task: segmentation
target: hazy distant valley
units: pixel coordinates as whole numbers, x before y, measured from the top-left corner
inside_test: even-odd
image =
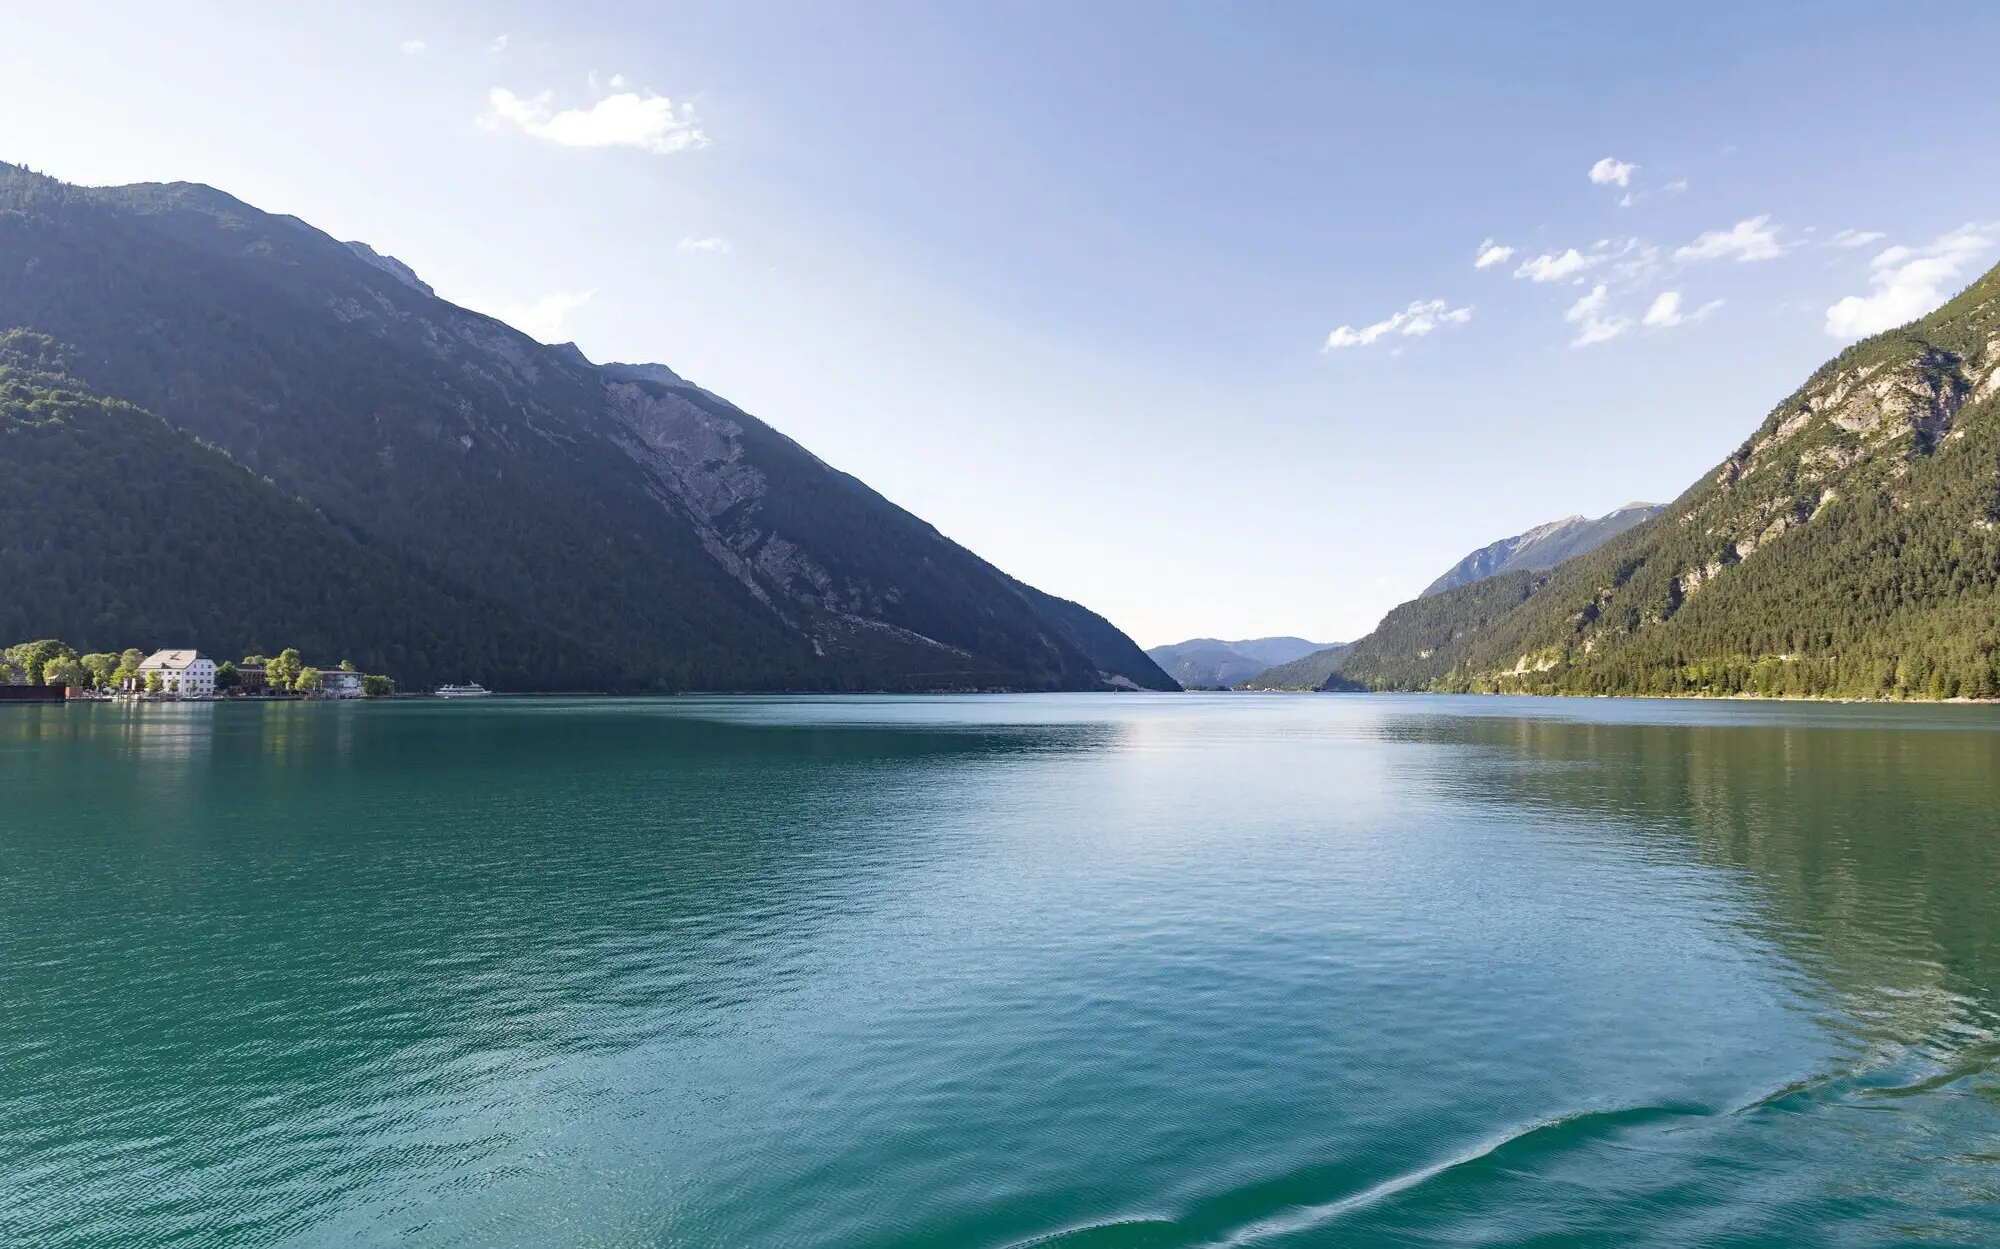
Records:
[[[1336,644],[1311,642],[1301,638],[1282,636],[1233,641],[1203,638],[1148,649],[1147,654],[1186,689],[1231,689],[1261,672]]]
[[[1147,654],[1186,688],[1285,691],[1359,690],[1367,687],[1339,676],[1351,643],[1312,643],[1293,636],[1237,641],[1202,638],[1148,649]],[[1511,572],[1549,569],[1589,551],[1658,514],[1659,506],[1630,504],[1595,520],[1573,515],[1500,540],[1472,552],[1429,586],[1420,598]]]

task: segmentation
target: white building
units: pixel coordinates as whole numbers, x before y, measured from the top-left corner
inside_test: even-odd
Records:
[[[362,694],[362,673],[331,668],[323,673],[322,696],[329,698],[360,698]]]
[[[150,655],[139,667],[139,688],[143,690],[151,673],[158,673],[164,692],[185,696],[213,696],[215,688],[216,663],[194,650],[162,650]]]

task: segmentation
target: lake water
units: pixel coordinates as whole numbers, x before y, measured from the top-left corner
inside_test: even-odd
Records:
[[[1874,1245],[1897,1239],[2000,1242],[2000,716],[1993,708],[1310,696],[522,700],[518,702],[0,707],[0,1243],[45,1246],[424,1244],[466,1246]]]

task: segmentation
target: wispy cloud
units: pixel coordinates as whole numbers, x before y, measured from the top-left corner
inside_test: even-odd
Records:
[[[545,296],[529,305],[503,304],[482,308],[488,313],[541,341],[552,341],[559,332],[568,315],[591,300],[597,291],[593,289],[577,293],[558,293]]]
[[[1565,321],[1578,327],[1578,335],[1573,341],[1574,346],[1585,346],[1605,341],[1618,336],[1630,327],[1630,319],[1608,312],[1609,295],[1607,285],[1600,283],[1588,294],[1577,300],[1565,314]]]
[[[1689,185],[1687,178],[1682,177],[1651,189],[1627,189],[1616,202],[1620,208],[1631,207],[1656,195],[1662,195],[1684,193]],[[1632,170],[1638,168],[1631,165]]]
[[[529,135],[568,147],[631,147],[657,155],[669,155],[706,146],[709,140],[695,123],[691,104],[676,107],[668,97],[638,92],[623,92],[605,97],[588,109],[552,110],[552,92],[545,91],[528,99],[496,86],[489,94],[489,112],[480,120],[489,130],[512,126]]]
[[[679,250],[687,252],[726,253],[731,250],[731,244],[725,239],[718,237],[703,237],[685,236],[678,243]]]
[[[1849,295],[1826,309],[1826,333],[1839,338],[1859,337],[1894,328],[1935,310],[1974,262],[1990,250],[1995,241],[1991,227],[1967,224],[1922,247],[1894,246],[1882,251],[1870,261],[1871,292],[1867,296]]]
[[[1611,157],[1605,157],[1594,163],[1588,173],[1589,180],[1596,185],[1613,185],[1623,188],[1629,185],[1632,174],[1640,167],[1633,163],[1619,161]]]
[[[402,41],[398,46],[398,51],[405,56],[414,56],[422,53],[428,48],[424,41],[416,39]]]
[[[1636,238],[1630,238],[1608,254],[1609,271],[1614,281],[1629,282],[1643,281],[1657,275],[1660,269],[1659,248]]]
[[[1514,272],[1515,277],[1528,279],[1537,283],[1555,281],[1580,273],[1598,263],[1598,257],[1586,256],[1573,247],[1561,253],[1546,253],[1524,262]]]
[[[1488,238],[1481,243],[1476,253],[1475,269],[1483,269],[1504,263],[1511,258],[1515,251],[1513,247],[1498,244],[1495,240]]]
[[[489,52],[501,52],[507,49],[510,37],[508,34],[502,33],[490,41],[486,47]]]
[[[1768,214],[1740,221],[1728,230],[1708,230],[1674,253],[1675,259],[1682,261],[1699,261],[1731,259],[1741,262],[1763,261],[1783,255],[1784,245],[1778,240],[1778,228],[1772,226]]]
[[[1667,291],[1657,296],[1641,319],[1642,326],[1656,329],[1667,328],[1702,320],[1721,307],[1724,301],[1720,299],[1709,301],[1690,313],[1682,313],[1682,296],[1679,292]]]
[[[1322,353],[1345,348],[1370,345],[1388,336],[1423,337],[1445,324],[1464,324],[1471,319],[1473,309],[1469,306],[1451,309],[1444,299],[1414,301],[1404,309],[1381,321],[1357,329],[1348,325],[1341,325],[1329,335]]]
[[[1827,246],[1849,249],[1862,247],[1886,237],[1885,233],[1878,231],[1863,231],[1851,229],[1842,229],[1827,239]]]

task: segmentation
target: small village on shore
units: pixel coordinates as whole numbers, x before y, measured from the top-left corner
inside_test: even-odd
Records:
[[[195,701],[244,699],[335,700],[391,697],[397,693],[394,680],[385,675],[363,673],[347,660],[326,668],[306,664],[298,650],[287,648],[274,657],[257,654],[219,662],[193,648],[82,653],[55,638],[13,645],[0,652],[0,701],[57,701],[81,699],[147,701]]]

